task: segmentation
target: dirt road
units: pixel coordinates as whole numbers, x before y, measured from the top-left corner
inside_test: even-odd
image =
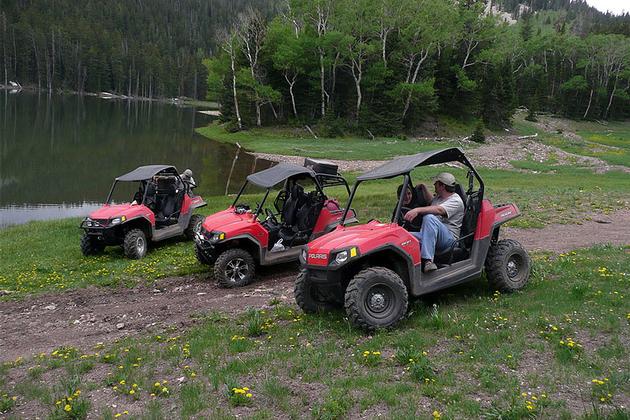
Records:
[[[19,356],[27,357],[42,352],[49,352],[60,346],[73,346],[87,350],[99,342],[107,342],[129,335],[144,334],[161,331],[168,326],[184,328],[194,324],[197,320],[196,316],[215,310],[227,313],[238,313],[249,307],[264,308],[273,298],[293,305],[293,282],[296,272],[295,264],[261,273],[260,280],[244,288],[236,289],[220,289],[207,277],[185,277],[161,279],[151,286],[139,286],[131,289],[123,288],[114,289],[93,287],[52,294],[43,294],[13,302],[0,302],[0,324],[2,328],[2,338],[0,342],[0,361],[14,360]],[[580,225],[554,225],[539,229],[505,229],[501,236],[518,240],[529,250],[550,250],[556,252],[563,252],[600,243],[630,244],[630,210],[624,210],[611,215],[597,217]]]

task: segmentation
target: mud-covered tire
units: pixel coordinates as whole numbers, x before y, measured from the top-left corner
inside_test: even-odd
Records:
[[[498,290],[502,292],[512,292],[523,288],[529,280],[531,269],[531,259],[520,243],[514,240],[508,239],[499,241],[491,246],[486,259],[485,265],[486,275],[488,279],[489,285],[493,290]]]
[[[80,246],[82,252],[84,256],[96,255],[104,251],[105,245],[89,235],[85,234],[81,237]]]
[[[193,240],[195,233],[199,231],[205,219],[202,215],[196,214],[192,215],[187,228],[184,230],[184,234],[188,240]]]
[[[382,267],[371,267],[361,271],[350,281],[345,294],[345,310],[351,322],[356,326],[365,330],[391,327],[403,318],[407,311],[408,301],[408,292],[400,276],[393,271]]]
[[[208,265],[212,265],[215,261],[215,259],[202,249],[199,245],[195,244],[195,255],[198,261],[203,264]]]
[[[341,306],[336,302],[330,301],[320,294],[318,292],[318,286],[310,281],[308,275],[308,271],[304,269],[301,269],[297,277],[294,287],[294,295],[297,305],[306,313],[315,313],[333,310],[338,308]]]
[[[225,251],[219,255],[214,264],[214,276],[219,286],[225,288],[243,287],[253,281],[255,273],[255,262],[251,254],[246,250],[239,248],[233,248]]]
[[[148,246],[147,239],[145,233],[140,229],[132,229],[125,234],[123,245],[123,248],[125,256],[131,259],[141,259],[146,255]]]

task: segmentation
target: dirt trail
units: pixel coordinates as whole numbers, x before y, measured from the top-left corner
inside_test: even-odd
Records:
[[[185,277],[161,279],[151,286],[138,286],[134,288],[102,288],[92,287],[57,293],[44,294],[14,302],[0,302],[0,324],[2,328],[2,338],[0,342],[0,362],[49,351],[60,346],[74,346],[87,351],[98,342],[106,343],[119,338],[140,333],[161,332],[166,326],[187,327],[196,323],[199,315],[215,310],[225,313],[238,313],[249,307],[263,308],[272,298],[292,303],[294,270],[292,265],[289,272],[285,266],[281,271],[266,274],[263,280],[239,289],[222,289],[216,286],[212,280],[204,277]]]
[[[591,221],[585,221],[580,225],[570,225],[560,224],[550,225],[540,229],[521,229],[506,227],[501,232],[501,237],[516,239],[529,251],[549,251],[559,253],[600,244],[609,243],[615,245],[630,245],[630,209],[624,209],[608,215],[601,215],[593,216]]]
[[[188,327],[199,321],[197,316],[215,310],[225,313],[238,313],[249,307],[263,308],[274,298],[293,305],[293,283],[296,273],[295,264],[263,272],[258,281],[244,288],[236,289],[222,289],[203,276],[193,277],[165,278],[150,286],[139,286],[131,289],[123,288],[114,289],[93,287],[57,293],[44,294],[13,302],[0,302],[0,321],[2,338],[0,342],[0,361],[14,360],[19,356],[27,357],[42,352],[49,352],[60,346],[74,346],[88,351],[98,342],[106,343],[124,336],[162,332],[167,326]],[[586,221],[581,225],[553,225],[540,229],[524,229],[506,228],[502,236],[518,240],[529,250],[550,250],[556,252],[563,252],[600,243],[630,244],[630,210],[623,210],[607,216],[595,216],[593,221]]]

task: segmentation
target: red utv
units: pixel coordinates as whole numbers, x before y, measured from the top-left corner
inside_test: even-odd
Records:
[[[81,250],[85,256],[101,253],[106,246],[122,245],[125,254],[128,258],[139,259],[146,256],[148,241],[156,242],[182,235],[192,239],[195,230],[200,228],[204,216],[193,214],[194,209],[207,205],[201,197],[193,194],[191,185],[183,181],[174,166],[166,165],[150,165],[140,167],[115,179],[104,206],[90,214],[79,226],[85,231],[81,241]],[[113,204],[112,197],[119,182],[137,183],[138,187],[131,203]]]
[[[337,166],[325,161],[306,159],[305,166],[282,163],[265,170],[249,175],[233,203],[228,209],[206,217],[196,237],[196,256],[200,262],[214,266],[214,276],[221,287],[236,287],[246,285],[254,279],[256,265],[266,266],[298,260],[299,255],[309,241],[333,230],[344,215],[348,220],[355,220],[354,212],[341,209],[337,201],[326,196],[325,189],[335,186],[343,186],[349,195],[350,191],[346,180],[337,173]],[[239,200],[249,183],[266,190],[262,201],[253,208]],[[266,204],[273,187],[280,184],[284,184],[274,200],[271,207]]]
[[[504,291],[514,291],[524,287],[529,278],[531,265],[529,256],[519,243],[510,239],[499,240],[499,231],[502,224],[521,214],[515,204],[492,205],[489,200],[483,198],[484,186],[482,179],[459,148],[450,148],[398,158],[359,176],[350,196],[349,207],[360,184],[366,181],[403,176],[403,187],[391,221],[385,224],[373,219],[366,224],[347,227],[345,214],[335,231],[310,242],[299,258],[303,267],[295,283],[295,297],[298,304],[306,313],[344,305],[349,318],[355,325],[368,330],[393,325],[405,315],[409,296],[419,296],[466,282],[480,277],[484,269],[492,288]],[[457,185],[456,191],[466,203],[460,238],[451,249],[435,256],[434,262],[438,265],[438,270],[427,273],[422,272],[420,242],[408,232],[421,227],[404,224],[403,214],[410,209],[403,208],[403,199],[407,185],[411,185],[410,172],[419,166],[439,164],[457,162],[467,167],[468,191]]]

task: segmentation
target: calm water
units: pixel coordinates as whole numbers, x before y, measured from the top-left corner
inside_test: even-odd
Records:
[[[134,102],[68,95],[64,96],[29,93],[12,94],[0,90],[0,227],[35,220],[86,215],[105,199],[114,178],[139,166],[149,164],[173,164],[181,171],[190,167],[199,186],[197,191],[205,194],[219,195],[225,193],[227,181],[236,152],[236,147],[208,140],[194,133],[194,128],[209,123],[210,117],[199,113],[193,108],[180,108],[172,105],[148,102]],[[269,162],[257,160],[241,151],[234,166],[229,187],[230,192],[237,191],[246,174],[269,167]]]

